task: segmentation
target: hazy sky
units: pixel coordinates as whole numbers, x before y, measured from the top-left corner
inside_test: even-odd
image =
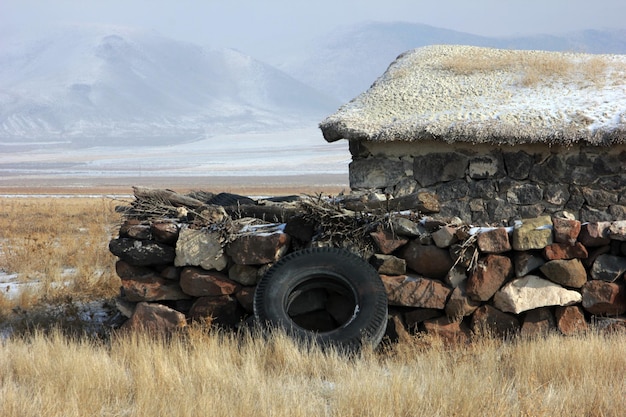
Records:
[[[141,27],[156,31],[163,35],[204,44],[236,48],[248,53],[265,51],[286,40],[300,40],[314,37],[338,27],[365,21],[404,21],[420,23],[482,35],[507,35],[563,32],[589,28],[601,29],[608,28],[626,29],[626,0],[368,0],[351,1],[339,0],[170,0],[0,0],[0,28],[19,28],[33,31],[54,22],[80,23],[99,23]]]

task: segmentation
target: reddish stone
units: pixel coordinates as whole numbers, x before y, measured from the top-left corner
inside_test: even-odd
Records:
[[[477,309],[472,315],[471,326],[474,333],[492,335],[498,337],[502,337],[510,335],[516,332],[520,329],[520,325],[518,319],[514,316],[500,311],[494,307],[486,304]]]
[[[439,279],[445,278],[448,272],[452,267],[454,263],[450,254],[447,250],[431,245],[422,245],[413,240],[406,245],[402,250],[401,257],[405,259],[408,267],[419,274],[423,275],[428,278]]]
[[[513,276],[513,268],[511,260],[508,257],[499,255],[488,255],[479,261],[477,266],[467,280],[466,291],[470,298],[477,301],[487,301],[492,297],[503,284],[503,283]]]
[[[251,313],[253,312],[253,308],[255,289],[256,287],[249,286],[247,287],[243,287],[235,293],[235,296],[238,302],[239,302],[246,312]]]
[[[423,323],[427,334],[432,334],[442,339],[446,345],[452,345],[465,344],[469,342],[471,337],[471,332],[468,326],[462,322],[454,321],[446,317],[441,317],[433,319],[427,320]]]
[[[578,259],[584,259],[588,257],[588,253],[586,248],[579,242],[575,242],[572,246],[568,243],[555,243],[546,247],[543,252],[545,258],[549,260],[564,260],[577,258]]]
[[[228,327],[232,327],[239,323],[243,316],[243,312],[239,304],[235,298],[227,295],[213,296],[200,297],[195,301],[190,310],[189,315],[192,320],[206,320],[218,325]]]
[[[553,218],[553,229],[554,241],[557,243],[562,243],[572,245],[576,242],[581,229],[581,222],[577,220],[561,218]]]
[[[412,339],[403,321],[400,313],[396,312],[390,311],[388,316],[388,320],[387,325],[385,332],[385,336],[390,340],[394,342],[407,342]]]
[[[484,253],[490,253],[497,254],[509,251],[511,250],[511,246],[508,233],[506,229],[501,227],[478,234],[477,238],[477,242],[479,250]]]
[[[589,222],[581,225],[581,230],[578,239],[585,247],[596,247],[610,244],[609,231],[611,224],[610,222]]]
[[[626,285],[598,280],[589,280],[582,288],[582,304],[584,309],[590,313],[596,315],[618,315],[626,313]]]
[[[177,224],[172,222],[156,222],[151,225],[151,232],[155,240],[158,242],[169,244],[173,244],[177,241],[179,233],[179,228]]]
[[[405,311],[404,316],[404,321],[408,329],[414,331],[416,330],[420,323],[422,323],[427,320],[442,316],[441,310],[426,308],[417,308],[409,311]]]
[[[154,275],[156,273],[151,268],[140,266],[134,266],[123,260],[118,260],[115,265],[116,272],[118,276],[122,279],[133,279],[138,277]]]
[[[582,310],[579,306],[567,306],[565,307],[558,307],[555,312],[557,328],[565,335],[570,335],[582,332],[589,329]]]
[[[290,236],[284,233],[273,233],[269,234],[256,234],[240,236],[230,243],[226,250],[227,254],[232,258],[235,263],[243,265],[257,265],[271,263],[276,261],[287,252],[290,244]]]
[[[521,329],[521,334],[524,336],[531,336],[544,335],[548,333],[556,327],[555,319],[550,309],[546,307],[542,307],[526,312]]]
[[[155,274],[150,275],[139,276],[132,279],[122,279],[122,295],[125,300],[133,302],[150,301],[179,300],[190,298],[183,292],[177,282],[165,279]]]
[[[180,284],[183,291],[187,294],[197,297],[210,296],[227,295],[232,294],[239,290],[240,286],[235,282],[229,279],[226,274],[216,271],[209,271],[193,267],[186,267],[181,271]]]
[[[145,331],[154,334],[158,334],[167,335],[179,330],[187,325],[185,315],[164,305],[141,302],[137,305],[130,319],[126,321],[122,327],[122,330],[133,331]]]
[[[406,274],[406,260],[390,255],[375,254],[370,260],[370,262],[379,273],[379,274],[390,275],[402,275]]]
[[[456,234],[457,228],[449,225],[444,225],[434,232],[431,235],[436,246],[440,248],[446,248],[459,241]]]
[[[392,253],[399,248],[405,245],[409,239],[400,237],[389,231],[383,230],[374,232],[370,233],[370,237],[371,236],[380,253],[387,255]]]
[[[446,304],[445,309],[446,314],[451,320],[460,321],[463,317],[471,315],[481,304],[479,301],[472,300],[466,293],[466,283],[463,282],[453,290]]]
[[[388,296],[388,301],[390,305],[427,308],[444,309],[447,298],[452,290],[438,281],[426,278],[405,275],[401,276],[392,276],[380,275]]]

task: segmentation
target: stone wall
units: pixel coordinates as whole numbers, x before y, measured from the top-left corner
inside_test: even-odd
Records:
[[[350,148],[353,159],[350,165],[350,184],[353,191],[383,192],[396,197],[421,190],[436,194],[439,199],[442,217],[456,217],[475,225],[511,225],[513,220],[568,211],[581,221],[605,221],[626,219],[626,145],[607,147],[574,146],[548,148],[544,145],[494,146],[458,143],[452,144],[429,142],[410,143],[406,142],[383,143],[351,141]]]
[[[365,235],[367,242],[360,254],[377,269],[388,293],[389,313],[388,335],[393,339],[409,332],[436,333],[451,340],[467,340],[471,334],[487,330],[501,335],[521,332],[529,334],[551,330],[569,334],[586,329],[591,322],[601,317],[605,326],[626,329],[626,221],[582,223],[574,219],[545,216],[525,220],[514,227],[476,229],[464,224],[448,224],[405,211],[391,215],[383,222],[373,222]],[[119,307],[129,318],[124,327],[168,331],[185,326],[193,320],[207,320],[224,327],[235,328],[252,320],[253,298],[256,283],[272,264],[286,254],[299,248],[329,244],[318,238],[327,236],[314,219],[302,217],[296,209],[281,223],[272,223],[249,218],[234,219],[222,209],[202,212],[203,223],[190,221],[188,211],[177,208],[181,216],[155,219],[128,218],[120,228],[119,236],[109,242],[110,251],[117,257],[116,270],[122,282]],[[300,314],[319,314],[303,306]],[[338,205],[335,212],[346,214],[346,209]]]

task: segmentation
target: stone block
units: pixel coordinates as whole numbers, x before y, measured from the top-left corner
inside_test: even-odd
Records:
[[[521,335],[529,337],[542,336],[547,334],[556,328],[556,323],[555,318],[549,308],[544,307],[531,310],[526,312],[521,328]]]
[[[375,157],[361,159],[353,159],[349,166],[349,181],[351,189],[366,189],[377,188],[381,189],[394,186],[407,176],[407,170],[411,169],[410,162],[394,159]]]
[[[253,313],[254,296],[256,287],[250,286],[246,287],[241,287],[240,290],[235,293],[235,297],[240,304],[247,313]]]
[[[413,166],[414,177],[423,188],[440,182],[445,182],[457,179],[461,179],[465,178],[466,173],[469,163],[469,157],[458,153],[447,152],[445,153],[432,153],[425,155],[414,157],[414,168]]]
[[[463,282],[453,290],[446,304],[445,309],[446,315],[453,320],[458,321],[462,320],[463,317],[471,315],[481,304],[481,302],[472,300],[466,293],[466,284]]]
[[[515,270],[515,277],[521,277],[525,276],[534,271],[546,263],[545,259],[537,253],[530,251],[525,252],[515,252],[513,259]]]
[[[616,221],[612,222],[609,228],[609,238],[615,240],[626,241],[626,220]]]
[[[488,255],[479,261],[475,269],[470,275],[467,281],[467,285],[466,289],[467,293],[473,300],[480,301],[488,301],[498,290],[513,274],[513,269],[511,260],[507,257],[500,255]]]
[[[408,238],[399,236],[392,232],[385,230],[380,230],[375,232],[371,232],[370,235],[379,252],[385,255],[391,254],[392,253],[399,248],[403,246],[408,242]]]
[[[513,231],[512,242],[512,248],[518,251],[523,251],[535,249],[542,249],[553,243],[552,230],[552,220],[550,216],[542,216],[537,218],[523,220],[520,224],[516,224]]]
[[[541,272],[551,281],[564,286],[574,288],[581,288],[587,281],[587,273],[582,263],[579,259],[572,259],[570,260],[554,260],[546,263],[540,267]]]
[[[191,307],[189,315],[192,320],[204,320],[208,321],[212,324],[229,328],[234,326],[241,322],[243,315],[242,308],[234,297],[227,295],[220,295],[216,296],[207,296],[198,298]]]
[[[179,225],[173,222],[163,221],[158,221],[151,224],[151,232],[153,237],[155,241],[166,244],[171,245],[175,245],[178,238],[179,232]]]
[[[506,228],[500,227],[492,230],[479,233],[477,237],[477,244],[480,251],[486,253],[498,254],[510,251],[512,248],[509,240],[509,236]]]
[[[146,275],[129,279],[122,279],[122,284],[121,291],[123,299],[131,302],[177,300],[190,298],[183,292],[178,282],[167,280],[155,274],[151,275]]]
[[[480,307],[472,314],[471,321],[471,328],[474,333],[480,335],[492,335],[496,337],[504,337],[511,336],[520,330],[520,324],[518,320],[515,316],[505,313],[490,305],[486,304]]]
[[[186,295],[187,294],[196,297],[210,296],[227,295],[233,294],[239,290],[240,285],[228,278],[226,274],[216,271],[209,271],[194,267],[186,267],[181,271],[180,285]]]
[[[228,275],[229,279],[238,283],[245,286],[252,286],[256,284],[258,280],[258,268],[253,266],[247,265],[233,264],[228,270]]]
[[[431,308],[443,310],[451,290],[439,281],[421,277],[405,275],[401,276],[392,276],[380,275],[388,295],[388,299],[389,305],[410,307]]]
[[[406,274],[406,260],[390,255],[375,254],[370,260],[370,262],[379,273],[385,275],[402,275]]]
[[[494,306],[504,312],[509,312],[517,314],[526,311],[542,307],[553,306],[563,306],[572,305],[578,303],[582,300],[582,296],[578,291],[568,290],[552,282],[537,276],[529,275],[516,279],[504,285],[494,296]]]
[[[597,247],[607,245],[610,243],[610,230],[611,222],[590,222],[581,225],[581,229],[579,234],[578,239],[585,247]]]
[[[458,240],[456,233],[457,228],[448,225],[444,225],[436,231],[432,233],[432,237],[434,242],[437,247],[442,248],[446,248],[457,242]]]
[[[512,187],[507,191],[506,196],[508,202],[512,204],[519,205],[530,205],[538,203],[542,201],[543,197],[543,189],[537,184],[528,183],[526,184],[519,184]]]
[[[589,327],[585,319],[582,309],[578,306],[557,307],[555,314],[556,318],[556,324],[559,331],[565,335],[572,335],[587,331]]]
[[[553,229],[554,241],[557,243],[563,243],[571,245],[575,244],[581,229],[581,222],[577,220],[556,217],[552,219],[553,223]]]
[[[503,178],[506,174],[505,172],[504,161],[501,154],[497,152],[487,154],[483,154],[479,156],[472,157],[469,161],[468,173],[469,177],[476,180],[480,179],[497,178]]]
[[[445,346],[464,344],[470,343],[471,335],[471,330],[465,323],[452,320],[446,317],[437,318],[426,320],[423,324],[427,334],[441,338]]]
[[[122,325],[122,330],[131,331],[143,331],[155,335],[161,335],[166,336],[182,329],[187,325],[186,319],[184,314],[168,307],[163,305],[154,303],[141,302],[136,305],[133,315]]]
[[[618,256],[607,254],[599,255],[593,263],[590,273],[592,279],[613,282],[617,281],[621,277],[623,276],[626,271],[626,257]]]
[[[109,241],[109,249],[112,254],[127,262],[132,265],[140,266],[163,265],[173,263],[176,254],[173,247],[154,241],[138,240],[130,238],[120,238]]]
[[[576,242],[572,245],[568,243],[554,243],[545,247],[543,252],[544,256],[547,260],[557,260],[580,259],[586,259],[588,255],[587,249],[580,242]]]
[[[224,240],[218,231],[211,231],[207,229],[191,229],[187,227],[182,227],[179,233],[176,245],[176,257],[174,263],[175,266],[198,266],[208,270],[224,270],[228,264],[228,259],[225,255],[223,249]]]
[[[232,259],[235,263],[245,265],[258,265],[276,262],[281,257],[288,251],[290,243],[290,237],[286,233],[276,232],[277,233],[243,235],[238,237],[227,246],[226,252]]]
[[[431,245],[422,245],[413,240],[403,247],[401,250],[400,256],[405,259],[408,267],[419,274],[434,279],[442,279],[447,275],[448,271],[452,268],[453,264],[452,258],[447,250]]]
[[[410,331],[416,331],[419,325],[425,321],[431,319],[443,316],[442,311],[437,309],[427,308],[415,308],[404,312],[403,316],[405,324]]]
[[[589,280],[582,288],[582,305],[585,310],[594,315],[610,315],[614,316],[626,313],[626,285],[622,283],[614,283],[598,280]]]
[[[534,164],[534,157],[523,151],[517,152],[507,152],[503,153],[504,160],[506,171],[509,177],[519,180],[523,180],[528,177]]]

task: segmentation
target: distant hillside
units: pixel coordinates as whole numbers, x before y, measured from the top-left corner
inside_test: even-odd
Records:
[[[318,121],[340,103],[327,97],[275,68],[233,50],[215,50],[169,39],[139,30],[107,27],[62,27],[44,39],[29,41],[18,38],[9,39],[0,51],[0,143],[19,142],[67,142],[76,145],[93,145],[178,143],[207,137],[218,133],[280,130]]]
[[[419,47],[438,44],[457,44],[512,49],[533,49],[553,51],[576,51],[594,53],[626,54],[626,31],[604,31],[590,30],[558,36],[544,35],[521,37],[491,38],[438,28],[426,25],[400,22],[392,23],[370,22],[338,30],[287,53],[273,61],[276,66],[300,80],[319,90],[333,95],[343,102],[348,101],[367,89],[386,69],[391,62],[402,52]]]

